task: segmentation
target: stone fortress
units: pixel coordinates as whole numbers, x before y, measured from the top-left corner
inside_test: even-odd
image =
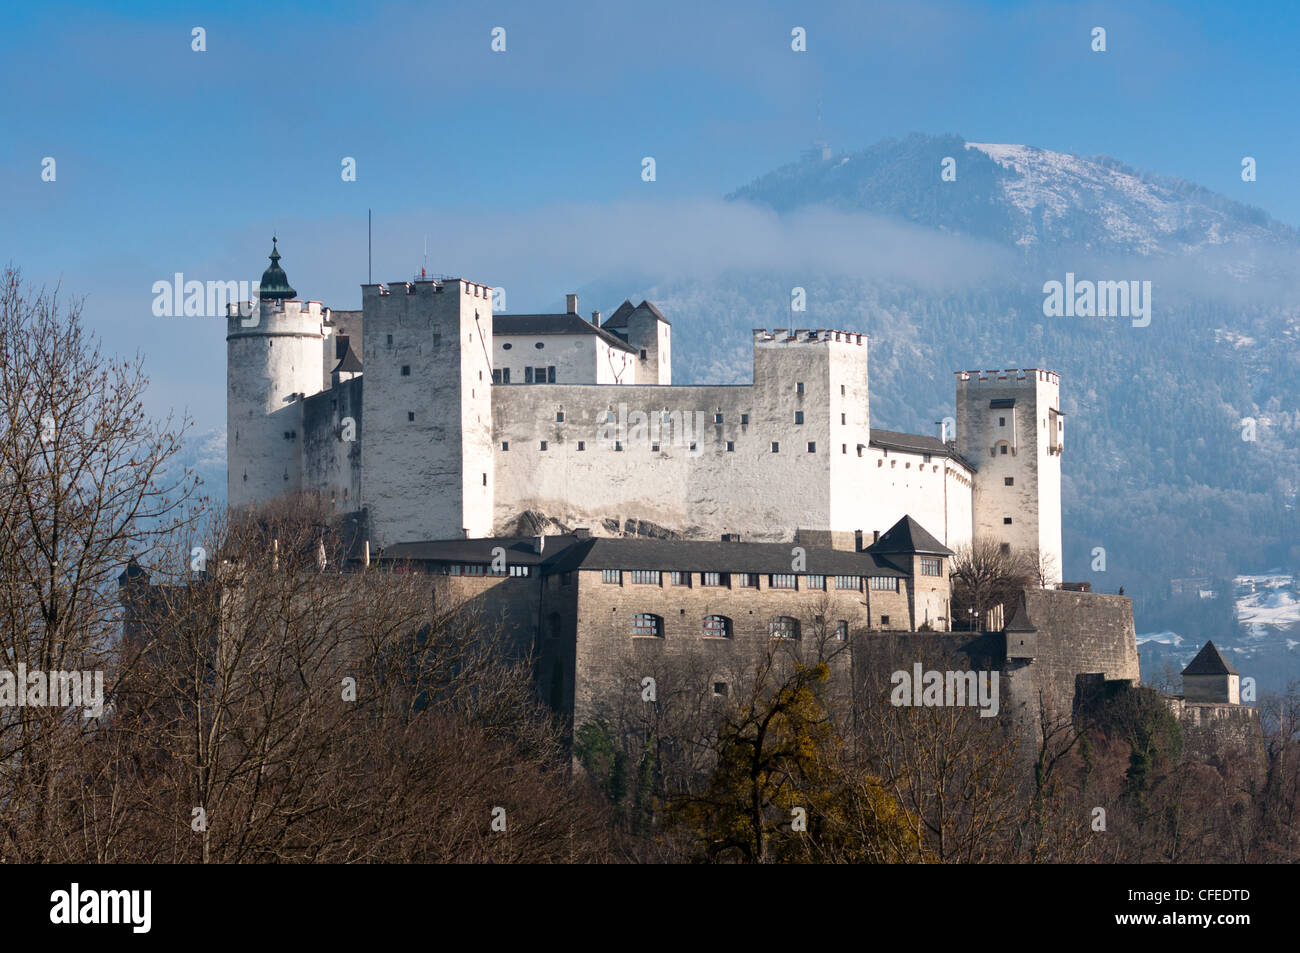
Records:
[[[741,533],[747,541],[823,540],[839,549],[883,532],[907,514],[948,548],[982,538],[1042,556],[1051,582],[1061,581],[1061,460],[1064,430],[1057,373],[1038,369],[959,372],[955,415],[942,439],[871,427],[867,336],[859,332],[818,329],[755,330],[752,385],[672,385],[671,325],[653,304],[624,302],[607,320],[580,318],[574,294],[562,314],[494,315],[491,287],[459,278],[363,285],[361,311],[335,311],[296,300],[274,249],[256,302],[228,317],[228,500],[237,507],[294,491],[316,491],[345,513],[365,509],[372,546],[436,539],[481,538],[512,532],[526,513],[560,527],[589,527],[594,535],[645,535],[705,540]]]
[[[340,311],[297,300],[274,245],[258,301],[230,307],[228,318],[228,500],[239,508],[294,492],[314,492],[363,528],[357,567],[375,565],[430,574],[435,599],[454,598],[500,620],[534,663],[540,693],[575,726],[603,711],[629,688],[623,676],[677,659],[706,670],[711,693],[726,696],[731,677],[775,638],[830,637],[850,646],[849,678],[858,680],[887,638],[893,663],[961,660],[1002,672],[1003,710],[1034,725],[1044,703],[1068,714],[1081,694],[1140,680],[1130,600],[1061,583],[1061,467],[1064,431],[1059,375],[1044,369],[957,372],[955,413],[939,438],[871,428],[867,335],[841,329],[754,330],[751,385],[672,385],[671,323],[652,303],[624,301],[607,319],[580,317],[573,294],[560,314],[494,315],[492,287],[456,277],[362,285],[361,311]],[[954,631],[948,570],[955,548],[981,539],[1037,557],[1043,581],[981,631]]]

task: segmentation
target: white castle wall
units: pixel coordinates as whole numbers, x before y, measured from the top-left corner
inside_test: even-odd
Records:
[[[491,288],[454,278],[446,281],[362,286],[365,327],[363,410],[366,425],[362,445],[362,497],[368,509],[372,543],[382,546],[395,541],[489,535],[492,528],[493,470],[490,348],[492,337]]]
[[[976,538],[988,538],[1010,544],[1013,550],[1041,553],[1053,563],[1051,583],[1061,581],[1061,533],[1060,454],[1052,452],[1048,421],[1056,420],[1059,409],[1059,375],[1040,369],[1002,371],[970,371],[957,373],[957,445],[960,453],[976,467],[973,510],[973,530]],[[990,408],[991,400],[1015,399],[1014,408]]]
[[[299,395],[313,395],[322,389],[323,326],[326,316],[319,302],[267,301],[256,303],[256,317],[240,317],[238,304],[229,306],[227,322],[228,380],[227,409],[228,461],[228,503],[233,506],[242,506],[302,488],[303,420]]]
[[[633,355],[611,345],[592,334],[545,334],[541,335],[495,335],[493,341],[493,368],[509,368],[511,384],[522,384],[525,380],[525,367],[556,366],[556,383],[572,383],[631,384],[634,378]]]
[[[831,505],[832,470],[844,485],[864,481],[868,462],[854,453],[831,459],[842,444],[868,443],[869,422],[865,399],[866,343],[863,335],[829,332],[815,340],[803,337],[760,335],[755,342],[755,384],[731,386],[682,386],[516,385],[494,387],[497,498],[495,524],[499,531],[524,510],[535,509],[568,524],[598,527],[602,520],[644,519],[704,539],[735,531],[748,539],[789,540],[797,529],[858,529],[862,523],[835,525]],[[689,422],[687,432],[661,424],[665,411]],[[611,412],[625,422],[624,433],[615,433],[602,424]],[[853,407],[854,419],[843,425],[831,407]],[[638,434],[636,413],[644,414],[647,425]],[[622,442],[621,451],[610,445],[610,437]],[[795,424],[796,412],[803,412],[803,424]]]
[[[870,492],[865,495],[863,525],[866,530],[884,532],[905,515],[909,515],[950,549],[970,543],[972,532],[972,497],[973,475],[969,469],[945,456],[933,453],[927,463],[923,454],[871,447],[867,451]]]

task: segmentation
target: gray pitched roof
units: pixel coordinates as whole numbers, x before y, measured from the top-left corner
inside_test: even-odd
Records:
[[[355,373],[359,373],[363,371],[361,360],[352,346],[351,336],[348,336],[345,353],[338,363],[333,369],[333,372]]]
[[[1182,672],[1182,676],[1213,675],[1236,675],[1240,673],[1231,665],[1212,641],[1208,641],[1187,667]]]
[[[603,327],[608,328],[626,328],[628,316],[636,310],[629,300],[625,299],[608,319],[603,323]]]
[[[974,471],[974,467],[956,452],[955,448],[934,437],[890,431],[872,428],[870,432],[870,446],[905,452],[946,456]]]
[[[491,564],[495,547],[505,548],[507,564],[542,566],[543,573],[607,569],[633,570],[746,572],[783,574],[792,572],[793,544],[618,538],[580,538],[571,535],[545,536],[542,554],[535,553],[535,537],[506,537],[441,540],[395,544],[386,547],[374,557],[380,562],[399,561],[475,564]],[[807,573],[830,575],[903,576],[907,575],[887,559],[870,553],[805,547]]]
[[[615,312],[603,323],[602,327],[614,329],[625,329],[628,325],[629,318],[636,312],[644,310],[649,312],[652,316],[666,324],[671,324],[658,308],[647,300],[644,300],[634,308],[626,298]]]
[[[498,315],[493,318],[493,335],[536,335],[573,334],[594,335],[613,347],[634,353],[634,349],[618,336],[595,325],[576,314],[567,313],[563,314],[542,314]]]
[[[926,554],[950,556],[954,553],[941,543],[910,516],[905,515],[866,550],[875,554]]]

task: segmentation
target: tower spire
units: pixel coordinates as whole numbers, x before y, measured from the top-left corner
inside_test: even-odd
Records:
[[[281,257],[278,251],[278,238],[273,234],[273,249],[269,256],[271,263],[263,274],[259,287],[259,298],[266,300],[284,300],[296,298],[298,293],[289,285],[286,274],[279,263]]]

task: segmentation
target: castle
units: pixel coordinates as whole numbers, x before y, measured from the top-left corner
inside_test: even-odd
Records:
[[[345,570],[374,566],[429,575],[434,596],[499,620],[534,667],[539,691],[574,727],[637,694],[643,673],[687,662],[705,691],[717,696],[776,639],[844,642],[843,675],[858,688],[896,663],[960,661],[1002,674],[1003,711],[1037,731],[1041,711],[1068,716],[1077,700],[1140,681],[1130,600],[1061,583],[1061,464],[1064,430],[1057,373],[1040,369],[957,372],[955,414],[938,438],[871,428],[867,336],[859,332],[821,329],[754,330],[753,384],[672,385],[670,323],[654,304],[625,301],[607,320],[582,318],[571,293],[562,314],[494,315],[492,287],[458,278],[363,285],[361,311],[334,311],[296,299],[274,242],[257,301],[230,306],[228,316],[228,500],[236,508],[307,490],[360,527],[361,549]],[[984,541],[1033,558],[1042,583],[988,619],[952,619],[950,571],[955,548]],[[1189,705],[1198,719],[1209,701],[1189,671]],[[1215,681],[1212,701],[1235,705]]]
[[[948,549],[982,538],[1036,557],[1049,584],[1061,579],[1061,458],[1064,426],[1057,373],[1040,369],[958,372],[955,415],[938,438],[871,427],[867,335],[858,332],[820,329],[754,330],[752,385],[672,385],[671,324],[652,303],[623,303],[607,320],[582,318],[571,293],[564,314],[494,315],[492,287],[459,278],[363,285],[361,311],[339,311],[295,299],[274,244],[257,302],[230,306],[228,320],[228,501],[238,507],[304,489],[331,501],[339,513],[365,511],[369,542],[378,549],[409,542],[529,533],[540,521],[555,532],[579,526],[599,535],[642,535],[703,540],[742,534],[746,541],[815,543],[838,549],[859,549],[908,515]]]

